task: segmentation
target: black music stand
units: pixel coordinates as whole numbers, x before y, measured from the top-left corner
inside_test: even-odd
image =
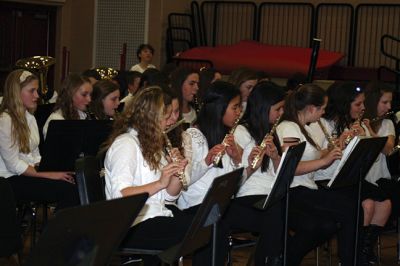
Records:
[[[211,230],[213,230],[213,235],[212,242],[213,246],[212,251],[212,265],[215,265],[215,259],[216,249],[215,245],[216,241],[216,231],[217,223],[224,213],[233,195],[237,192],[239,181],[241,180],[243,172],[243,168],[240,168],[216,178],[215,178],[204,199],[193,219],[192,223],[183,240],[173,247],[169,248],[158,255],[162,261],[172,264],[175,261],[181,256],[188,254],[201,247],[207,244],[210,240]]]
[[[258,202],[253,206],[260,209],[266,210],[277,202],[281,200],[286,197],[285,211],[284,232],[284,238],[283,261],[283,265],[286,265],[287,259],[287,242],[288,230],[289,196],[290,185],[294,177],[297,166],[300,161],[304,151],[307,142],[303,142],[297,145],[290,146],[286,152],[286,155],[283,159],[280,164],[278,173],[270,194],[265,199]]]
[[[66,209],[60,211],[56,213],[55,218],[50,220],[45,231],[42,234],[37,244],[34,248],[25,265],[108,265],[111,256],[118,246],[142,208],[148,197],[147,193],[133,196],[112,200],[98,202],[88,205]]]
[[[112,129],[112,120],[52,120],[50,122],[45,142],[43,146],[42,157],[39,167],[39,171],[74,171],[75,167],[75,162],[77,158],[89,155],[96,156],[100,146],[108,137]]]
[[[354,148],[343,166],[338,173],[328,185],[329,188],[340,188],[358,185],[357,208],[356,228],[355,243],[355,248],[354,265],[357,265],[358,255],[358,240],[360,220],[361,202],[361,198],[362,182],[385,145],[388,137],[379,137],[377,138],[361,138]]]

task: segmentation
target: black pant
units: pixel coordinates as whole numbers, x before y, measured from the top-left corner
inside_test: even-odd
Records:
[[[314,190],[300,186],[301,187],[292,188],[290,192],[290,208],[310,215],[310,217],[320,217],[325,221],[330,220],[341,225],[338,231],[338,251],[341,262],[343,266],[352,265],[354,254],[354,246],[356,223],[356,202],[354,198],[348,197],[341,191],[329,190]],[[315,236],[320,237],[316,229],[314,234],[307,237]],[[294,245],[304,246],[304,242],[294,243]]]
[[[79,197],[78,192],[76,185],[69,183],[65,181],[55,180],[44,178],[31,177],[22,175],[18,176],[14,176],[7,178],[13,190],[15,198],[17,202],[24,202],[35,201],[53,203],[53,202],[57,203],[57,209],[60,209],[74,206],[79,205]]]
[[[193,219],[193,215],[189,212],[181,211],[179,209],[172,207],[174,215],[174,217],[164,217],[160,216],[148,219],[136,225],[130,229],[120,247],[133,248],[139,248],[160,250],[164,250],[182,241]],[[204,254],[195,252],[193,259],[193,265],[204,266],[201,262],[208,259],[200,257]],[[157,265],[159,261],[158,257],[145,256],[144,261],[146,266],[151,265]]]

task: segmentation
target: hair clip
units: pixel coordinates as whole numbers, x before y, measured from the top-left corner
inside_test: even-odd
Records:
[[[19,78],[20,82],[21,83],[25,82],[25,81],[28,77],[33,75],[32,73],[26,70],[24,70],[20,76]]]

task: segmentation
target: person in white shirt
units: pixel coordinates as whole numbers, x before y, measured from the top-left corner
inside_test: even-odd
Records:
[[[88,78],[77,74],[70,74],[66,79],[63,84],[58,98],[53,111],[48,118],[43,128],[43,134],[46,139],[49,122],[53,120],[80,120],[91,119],[88,115],[87,110],[88,106],[91,101],[91,95],[93,88]]]
[[[36,108],[39,97],[38,92],[38,78],[30,72],[25,70],[14,70],[7,77],[4,88],[4,96],[3,101],[0,107],[0,176],[5,177],[10,183],[17,201],[33,201],[56,202],[59,209],[73,206],[79,204],[78,192],[74,184],[74,180],[71,172],[39,172],[35,168],[40,162],[41,158],[38,147],[40,139],[36,120],[32,114]]]
[[[276,203],[265,211],[256,210],[254,207],[255,203],[265,200],[267,195],[269,195],[276,178],[275,171],[279,164],[280,158],[279,143],[275,134],[267,136],[276,122],[283,112],[285,94],[284,89],[271,82],[261,82],[256,85],[250,94],[248,101],[248,107],[243,117],[243,125],[239,125],[235,131],[234,136],[238,143],[244,150],[242,158],[242,163],[245,168],[247,178],[241,185],[224,218],[231,228],[238,228],[259,233],[259,237],[255,254],[255,265],[282,265],[283,235],[283,219],[284,207],[282,201]],[[256,156],[260,156],[258,162],[253,169],[253,161]],[[265,137],[265,148],[263,149],[259,146]],[[241,217],[247,217],[245,220]]]
[[[299,211],[313,217],[319,218],[320,217],[340,223],[340,228],[338,232],[338,252],[342,265],[352,265],[354,256],[354,245],[356,209],[355,202],[349,199],[345,196],[332,190],[319,190],[313,178],[315,171],[330,166],[332,162],[341,157],[341,148],[335,148],[329,151],[323,150],[314,140],[311,135],[307,124],[318,121],[324,113],[328,100],[326,93],[322,88],[312,84],[306,84],[301,86],[295,91],[290,94],[286,100],[283,121],[277,126],[277,132],[279,140],[283,147],[304,141],[306,142],[306,147],[300,162],[296,170],[296,174],[291,185],[289,211]],[[301,259],[296,252],[297,246],[301,249],[314,238],[316,244],[318,239],[323,240],[317,231],[312,235],[306,234],[304,236],[302,231],[295,231],[295,237],[297,234],[297,242],[293,242],[289,248],[289,252],[294,251],[294,255],[289,256],[289,265],[300,265]]]
[[[142,73],[147,69],[150,68],[157,68],[152,64],[152,61],[154,53],[154,48],[149,44],[141,44],[138,48],[136,52],[137,58],[139,62],[139,63],[131,67],[130,71],[136,71]]]
[[[199,80],[199,74],[191,69],[181,68],[177,68],[171,75],[171,87],[179,96],[179,102],[180,106],[181,114],[187,123],[192,124],[196,121],[197,116],[196,111],[194,107],[194,100],[197,96]]]
[[[382,189],[378,184],[380,179],[392,179],[387,164],[386,157],[391,151],[395,144],[395,130],[393,122],[389,119],[385,119],[385,114],[389,112],[392,106],[393,90],[382,83],[371,83],[366,86],[364,104],[366,108],[363,122],[368,129],[369,133],[372,137],[388,137],[387,142],[373,165],[366,176],[366,185],[363,186],[363,198],[366,198],[363,202],[364,216],[364,228],[366,236],[371,238],[367,242],[367,247],[368,261],[377,263],[377,258],[374,252],[378,237],[386,223],[391,213],[392,203],[387,192]]]
[[[191,137],[192,150],[190,182],[187,191],[182,191],[178,201],[178,207],[188,212],[193,212],[203,200],[214,179],[219,176],[234,170],[241,166],[242,156],[242,150],[237,144],[235,140],[234,135],[229,133],[239,117],[241,109],[240,106],[240,95],[238,90],[232,84],[221,81],[216,81],[211,85],[204,98],[203,105],[201,109],[195,126],[185,130]],[[228,228],[224,222],[220,222],[218,226],[216,261],[216,265],[223,265],[228,251]],[[222,155],[219,166],[214,166],[214,162],[215,158],[218,154]],[[209,254],[211,248],[209,244],[208,246],[200,252]],[[203,265],[211,265],[211,259],[210,257],[203,261]]]
[[[110,137],[106,143],[105,150],[107,150],[104,163],[105,168],[106,194],[107,199],[111,199],[143,193],[148,193],[149,197],[122,243],[122,247],[141,248],[166,249],[181,241],[192,220],[193,216],[181,212],[177,214],[166,208],[165,201],[171,201],[178,197],[182,187],[178,177],[179,172],[183,170],[187,162],[180,154],[178,149],[174,149],[174,156],[180,157],[180,161],[174,162],[164,153],[164,141],[163,132],[166,128],[171,114],[171,98],[158,87],[150,87],[140,91],[124,113],[115,121],[116,125]],[[155,255],[154,258],[145,258],[145,266],[152,259],[156,260]],[[203,265],[196,263],[196,256],[194,256],[193,265]]]

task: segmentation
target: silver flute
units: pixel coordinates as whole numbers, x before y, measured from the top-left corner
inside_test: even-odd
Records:
[[[274,135],[277,127],[280,121],[281,116],[279,116],[273,125],[269,133],[266,134],[263,139],[259,146],[262,150],[266,147],[267,138],[270,136]],[[256,166],[261,157],[261,154],[257,154],[253,160],[251,164],[251,168],[254,169],[255,169]]]
[[[236,119],[233,126],[230,130],[228,134],[226,135],[225,136],[221,144],[225,146],[226,149],[227,145],[225,142],[228,135],[233,134],[235,130],[238,125],[240,120],[240,115],[239,118]],[[216,167],[218,166],[221,159],[225,152],[225,149],[224,149],[217,154],[216,154],[213,160],[213,166]]]

